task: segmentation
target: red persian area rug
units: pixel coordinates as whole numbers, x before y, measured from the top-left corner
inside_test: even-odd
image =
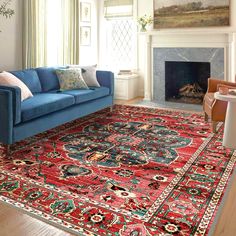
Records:
[[[157,235],[207,235],[215,217],[235,165],[236,157],[231,149],[222,148],[222,135],[223,127],[219,126],[219,131],[215,134],[211,134],[209,125],[204,122],[203,115],[197,114],[130,106],[122,106],[116,105],[113,112],[106,109],[51,130],[23,141],[14,145],[10,159],[3,156],[3,151],[1,147],[0,172],[0,197],[1,201],[21,209],[34,216],[78,235],[96,235],[121,236],[136,235],[142,236]]]

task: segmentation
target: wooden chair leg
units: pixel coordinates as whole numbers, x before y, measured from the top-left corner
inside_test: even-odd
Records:
[[[204,118],[205,122],[208,122],[208,118],[209,118],[207,114],[208,113],[204,113]]]
[[[213,121],[212,122],[212,130],[215,134],[216,132],[217,122]]]

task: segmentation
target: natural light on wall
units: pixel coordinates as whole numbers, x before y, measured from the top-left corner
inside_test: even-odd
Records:
[[[60,59],[61,55],[60,54],[60,49],[59,51],[62,41],[62,37],[59,36],[63,34],[62,31],[62,24],[61,20],[63,19],[62,14],[62,6],[61,8],[62,3],[61,0],[47,0],[47,51],[47,65],[51,66],[52,65],[60,64]]]
[[[133,0],[104,0],[104,16],[106,20],[106,52],[107,50],[106,59],[106,66],[115,72],[115,73],[122,69],[126,69],[133,70],[137,68],[137,25],[134,19],[133,12]]]

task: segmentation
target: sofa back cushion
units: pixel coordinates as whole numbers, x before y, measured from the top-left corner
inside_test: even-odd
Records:
[[[22,81],[12,74],[8,72],[4,71],[0,73],[0,85],[2,86],[13,87],[17,86],[16,87],[20,88],[21,92],[21,101],[23,101],[27,99],[27,98],[34,97],[29,89]]]
[[[18,78],[29,88],[32,93],[38,93],[42,92],[42,88],[41,85],[37,72],[33,69],[25,69],[27,70],[16,71],[10,72]]]
[[[56,70],[65,68],[67,67],[39,67],[41,68],[36,68],[36,72],[37,71],[41,84],[43,93],[44,92],[56,90],[59,90],[60,88],[60,86],[58,78],[56,74]]]

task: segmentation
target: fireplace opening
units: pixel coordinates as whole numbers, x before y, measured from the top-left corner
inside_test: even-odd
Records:
[[[210,62],[185,62],[169,61],[165,61],[165,99],[166,101],[186,103],[197,104],[202,104],[203,99],[205,92],[206,94],[207,88],[208,79],[210,76]]]

